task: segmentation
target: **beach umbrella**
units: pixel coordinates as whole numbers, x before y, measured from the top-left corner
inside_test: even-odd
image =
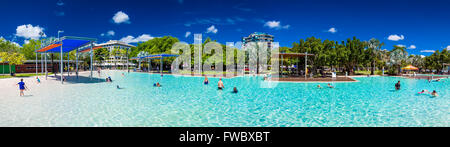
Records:
[[[401,69],[406,70],[412,71],[415,70],[420,70],[418,68],[411,65],[409,65]]]

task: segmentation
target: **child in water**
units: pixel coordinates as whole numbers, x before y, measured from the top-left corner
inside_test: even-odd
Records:
[[[233,88],[233,93],[238,93],[238,91],[236,87]]]

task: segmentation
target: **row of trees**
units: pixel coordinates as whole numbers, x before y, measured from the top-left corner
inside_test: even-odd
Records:
[[[12,66],[15,65],[19,65],[24,63],[26,59],[24,55],[18,52],[18,51],[21,47],[14,43],[6,40],[4,38],[0,38],[0,63],[8,63],[9,67],[9,73],[13,72],[12,71]],[[4,71],[1,72],[4,73]],[[3,71],[3,68],[2,69]]]
[[[401,73],[401,67],[408,65],[412,65],[417,67],[424,71],[436,70],[438,72],[443,71],[445,63],[450,63],[450,56],[448,50],[437,51],[430,56],[426,57],[419,55],[409,55],[404,46],[393,46],[391,51],[384,49],[385,44],[374,38],[367,41],[363,41],[355,37],[343,41],[321,40],[320,38],[310,37],[305,40],[302,39],[298,42],[293,43],[292,47],[279,47],[280,52],[291,53],[303,53],[307,52],[316,56],[308,59],[309,68],[314,72],[328,67],[339,72],[346,72],[353,75],[358,69],[370,69],[372,75],[377,70],[386,69],[388,74],[397,74]],[[168,36],[157,38],[139,44],[136,48],[132,48],[131,57],[143,56],[151,54],[156,54],[165,53],[170,54],[172,45],[180,41],[176,38]],[[288,58],[283,61],[286,65],[304,65],[304,59]],[[236,48],[232,48],[235,53],[235,61],[240,56],[248,56],[248,51],[241,50]],[[210,54],[202,54],[202,63],[208,62],[214,52]],[[226,55],[227,49],[225,45],[221,44],[224,50],[223,55],[223,60],[225,66],[226,64]],[[207,38],[202,45],[204,49],[205,43],[217,41]],[[192,57],[194,57],[194,45],[190,44]],[[171,63],[174,58],[168,58],[163,61]],[[248,63],[248,59],[244,62]],[[192,59],[192,64],[194,64]]]
[[[393,46],[393,49],[390,51],[382,49],[385,44],[376,39],[372,39],[368,41],[362,41],[354,37],[341,42],[328,40],[321,41],[323,40],[314,37],[310,37],[305,40],[301,40],[297,43],[293,43],[293,48],[283,47],[279,48],[281,52],[292,53],[303,53],[307,52],[316,55],[307,62],[312,65],[311,68],[315,71],[324,67],[329,67],[341,72],[347,72],[352,75],[357,70],[370,68],[372,75],[376,69],[383,69],[388,68],[388,74],[399,74],[402,67],[410,64],[424,70],[428,69],[433,70],[434,69],[440,71],[444,69],[444,63],[450,63],[450,56],[448,50],[436,51],[432,56],[425,57],[418,55],[409,55],[404,46]],[[291,65],[294,64],[303,65],[305,60],[293,59],[288,59],[284,61]]]
[[[385,69],[391,74],[396,74],[400,73],[402,67],[411,64],[423,70],[435,70],[439,71],[443,70],[445,63],[450,63],[450,56],[448,50],[437,51],[430,56],[426,57],[418,55],[409,55],[404,46],[394,46],[391,51],[383,50],[384,44],[375,38],[368,41],[363,41],[355,37],[343,41],[323,40],[319,38],[310,37],[305,40],[302,39],[298,42],[293,43],[292,47],[279,47],[280,52],[291,53],[303,53],[307,52],[316,55],[308,60],[309,68],[314,72],[321,70],[327,67],[334,69],[340,72],[347,72],[352,75],[358,69],[370,69],[373,75],[375,70]],[[13,43],[0,38],[0,51],[6,56],[15,54],[17,58],[9,58],[3,57],[1,62],[7,62],[11,64],[22,64],[25,59],[32,60],[36,59],[36,55],[34,51],[41,46],[41,41],[37,40],[31,40],[22,47],[18,46]],[[128,57],[132,57],[145,56],[153,54],[171,54],[172,46],[179,41],[176,37],[165,36],[139,43],[137,47],[131,48]],[[241,49],[233,48],[228,48],[224,45],[218,43],[214,40],[207,38],[202,45],[202,50],[208,42],[216,42],[216,45],[220,46],[224,49],[223,54],[223,58],[213,57],[215,51],[209,54],[202,54],[202,62],[205,63],[223,59],[224,65],[227,65],[226,58],[226,54],[230,51],[234,52],[235,60],[239,59],[243,56],[248,56],[249,52]],[[101,64],[111,56],[127,56],[126,50],[120,49],[115,49],[110,52],[106,49],[99,49],[94,51],[94,60]],[[283,61],[286,65],[304,65],[304,59],[288,58]],[[86,67],[90,64],[90,58],[88,53],[83,53],[79,55],[79,60],[83,61]],[[56,53],[51,55],[47,58],[55,61],[59,59],[60,55]],[[192,60],[194,57],[194,44],[188,44],[191,50]],[[69,52],[69,59],[75,60],[75,51]],[[165,64],[170,63],[176,58],[164,58]],[[67,54],[63,57],[67,60]],[[159,63],[159,59],[153,62]],[[190,64],[194,65],[194,60]],[[42,58],[39,54],[38,59]],[[244,62],[248,63],[248,59]],[[18,62],[11,60],[18,60]],[[23,56],[24,58],[18,57]]]

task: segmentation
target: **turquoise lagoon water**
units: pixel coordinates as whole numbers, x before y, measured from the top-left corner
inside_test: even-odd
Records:
[[[108,75],[112,77],[113,83],[96,82],[90,83],[75,83],[63,85],[42,85],[33,89],[40,92],[32,92],[32,96],[23,98],[17,97],[3,98],[0,102],[0,126],[153,126],[186,127],[220,126],[235,127],[271,127],[304,126],[308,127],[325,126],[333,127],[338,126],[450,126],[450,100],[449,79],[430,83],[426,80],[418,80],[390,77],[373,77],[355,78],[360,82],[346,83],[334,83],[335,89],[316,89],[317,83],[280,83],[274,88],[261,88],[260,84],[265,85],[261,77],[240,77],[223,80],[226,87],[225,91],[218,91],[216,86],[218,78],[210,78],[210,86],[202,85],[203,77],[186,77],[166,75],[162,78],[158,75],[143,73],[130,73],[123,77],[120,72],[103,72],[103,78]],[[437,90],[440,96],[432,99],[429,95],[417,95],[422,89]],[[394,91],[394,85],[399,79],[402,83],[402,90]],[[160,82],[163,87],[159,88],[152,87],[155,82]],[[239,90],[238,94],[230,93],[235,85]],[[116,89],[116,85],[125,88],[120,90]],[[322,88],[327,85],[322,83]]]

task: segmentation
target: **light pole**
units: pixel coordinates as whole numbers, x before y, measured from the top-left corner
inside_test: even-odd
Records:
[[[46,81],[48,76],[47,65],[47,53],[44,54],[45,58],[44,56],[45,60],[45,66],[44,67],[45,69]],[[45,46],[43,43],[44,41],[45,40],[41,39],[40,47],[43,48],[41,47]],[[45,35],[42,31],[39,33],[40,37],[41,38]]]
[[[61,78],[61,82],[63,85],[63,60],[62,62],[63,56],[63,49],[62,51],[63,47],[61,44],[60,55],[60,66]],[[59,38],[59,33],[63,33],[65,31],[60,31],[59,29],[58,34],[58,42],[59,40],[62,45],[62,41],[60,37]]]

